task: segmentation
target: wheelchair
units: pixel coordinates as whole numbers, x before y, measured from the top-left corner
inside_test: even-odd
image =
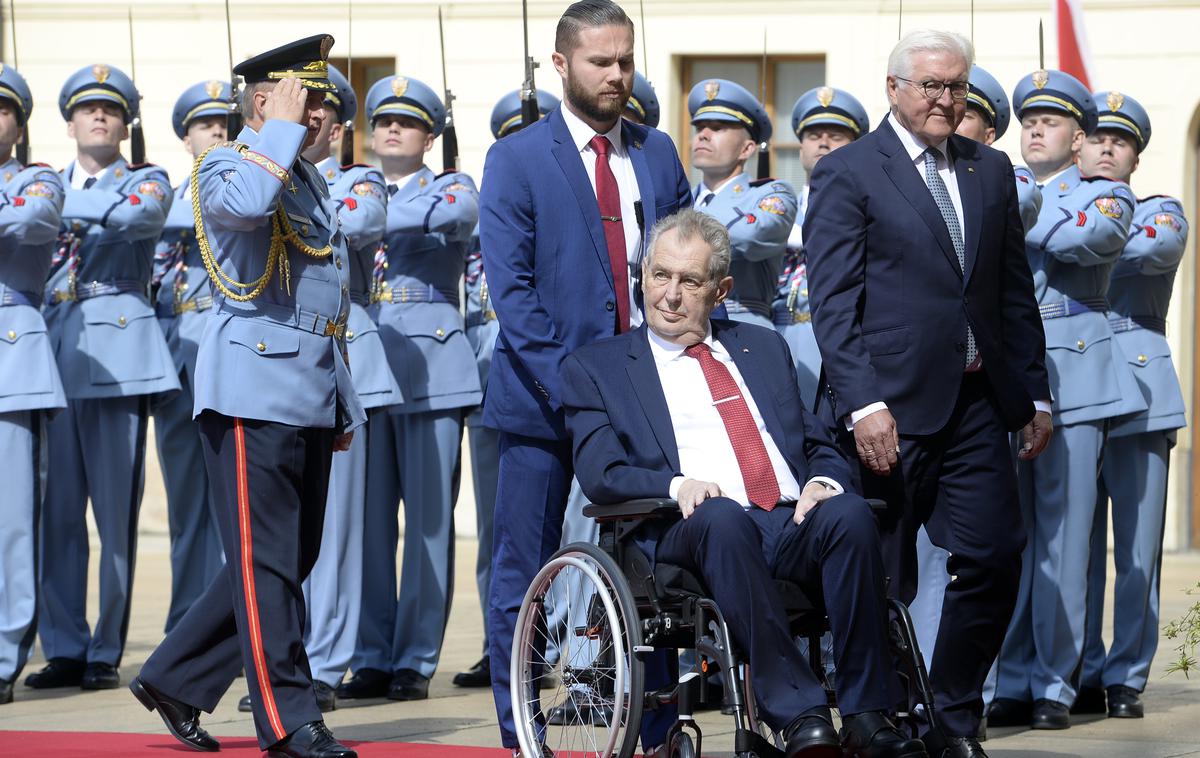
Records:
[[[543,745],[560,758],[631,758],[635,753],[644,714],[675,705],[678,715],[665,736],[670,758],[694,758],[701,755],[703,733],[692,714],[705,700],[708,679],[718,676],[724,692],[720,710],[734,720],[734,754],[739,758],[782,758],[784,739],[758,719],[749,664],[731,638],[723,613],[708,596],[699,578],[673,565],[651,562],[631,537],[647,519],[679,519],[678,503],[667,499],[645,499],[613,505],[587,505],[582,512],[600,523],[600,544],[573,543],[557,551],[535,576],[522,602],[514,635],[510,685],[517,733],[523,756],[542,756]],[[908,706],[898,714],[898,726],[916,732],[918,722],[936,728],[936,715],[927,671],[918,646],[912,620],[904,603],[888,598],[889,641]],[[813,604],[797,584],[775,580],[785,605],[793,637],[807,640],[809,663],[825,690],[831,708],[836,708],[836,693],[821,663],[821,637],[830,629],[823,609]],[[696,651],[696,666],[659,690],[646,691],[645,658],[659,649]],[[564,723],[552,724],[545,714],[572,699],[587,706]],[[547,657],[546,650],[556,639],[560,644],[558,658]],[[559,632],[548,627],[550,618],[559,619]],[[874,512],[883,507],[882,501],[869,501]],[[547,682],[557,682],[552,689],[542,689]]]

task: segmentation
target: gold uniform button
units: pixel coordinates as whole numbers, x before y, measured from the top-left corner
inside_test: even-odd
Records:
[[[1068,189],[1068,184],[1065,182],[1061,182],[1059,186],[1060,190],[1064,191]]]
[[[340,257],[336,258],[335,259],[335,267],[340,270],[343,266],[342,261]]]
[[[121,315],[118,319],[118,325],[122,327],[126,326],[127,322],[127,321],[126,317],[122,316]]]
[[[9,340],[15,340],[16,336],[16,332],[14,330],[10,330],[7,332],[7,336]]]
[[[346,339],[350,340],[354,338],[354,333],[355,332],[347,330],[345,334]]]
[[[437,328],[435,332],[436,336],[441,337],[445,336],[445,330],[442,328]]]
[[[1143,364],[1147,362],[1148,358],[1145,354],[1141,354],[1137,356],[1138,363],[1143,363]]]
[[[264,352],[267,348],[266,344],[262,342],[258,342],[256,346],[259,352]]]
[[[307,236],[309,235],[309,229],[308,225],[302,225],[301,227],[301,231],[302,235]]]
[[[1081,339],[1077,341],[1077,348],[1081,350],[1083,350],[1086,346],[1086,344],[1084,340]]]

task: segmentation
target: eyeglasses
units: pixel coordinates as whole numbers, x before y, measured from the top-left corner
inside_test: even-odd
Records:
[[[922,92],[925,97],[930,100],[938,100],[948,88],[954,100],[965,100],[968,96],[970,89],[970,83],[966,81],[945,82],[930,80],[918,82],[894,75],[895,79],[911,84],[916,89]]]

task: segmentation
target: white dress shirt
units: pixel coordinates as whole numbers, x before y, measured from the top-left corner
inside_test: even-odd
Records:
[[[420,170],[419,170],[393,181],[389,181],[387,182],[389,197],[394,194],[398,194],[398,192],[406,187],[412,180]],[[392,192],[390,187],[396,187],[396,191]]]
[[[803,246],[803,237],[802,228],[808,203],[810,189],[810,185],[806,183],[802,188],[800,193],[798,213],[792,229],[789,234],[787,245],[787,249],[801,249]]]
[[[695,194],[693,207],[700,210],[712,202],[709,198],[714,198],[721,193],[726,186],[740,175],[740,172],[729,177],[715,188],[709,188],[703,180],[698,184]]]
[[[631,159],[622,139],[622,119],[618,119],[616,124],[605,135],[611,144],[608,160],[620,193],[622,225],[625,233],[626,249],[629,267],[626,278],[629,294],[631,327],[639,325],[643,318],[637,303],[633,273],[641,259],[642,233],[638,226],[634,202],[641,200],[640,192]],[[594,193],[596,188],[596,154],[588,144],[598,134],[571,110],[570,106],[564,102],[560,111],[574,143],[578,149]]]
[[[89,178],[94,178],[98,181],[106,175],[111,165],[103,168],[95,174],[89,174],[77,161],[72,166],[70,186],[76,190],[83,190],[86,182]]]
[[[649,342],[666,400],[678,449],[681,476],[672,479],[668,495],[676,499],[682,484],[687,478],[716,483],[724,496],[731,498],[747,509],[751,508],[739,464],[723,420],[713,399],[699,360],[685,355],[684,347],[666,341],[648,330]],[[762,438],[779,485],[781,501],[798,501],[801,491],[800,485],[764,424],[763,418],[737,366],[728,352],[710,333],[703,340],[711,349],[713,357],[726,366],[747,404]],[[814,476],[808,482],[816,481],[840,493],[844,491],[841,484],[827,477]]]

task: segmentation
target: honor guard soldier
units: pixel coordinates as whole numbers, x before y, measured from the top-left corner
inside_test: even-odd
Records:
[[[38,597],[39,515],[42,508],[47,476],[45,448],[47,419],[66,406],[66,399],[54,360],[53,349],[39,308],[60,222],[64,194],[59,174],[43,164],[22,165],[13,155],[34,104],[26,81],[13,67],[0,67],[0,239],[0,460],[4,461],[5,496],[0,499],[0,592],[5,599],[0,605],[0,706],[12,701],[14,683],[24,667],[33,645]]]
[[[1137,200],[1128,241],[1112,273],[1108,293],[1110,304],[1109,322],[1122,355],[1132,369],[1148,408],[1146,412],[1112,421],[1107,434],[1089,567],[1088,610],[1081,689],[1074,712],[1097,712],[1120,718],[1141,718],[1145,711],[1139,695],[1145,689],[1150,667],[1159,639],[1159,582],[1169,457],[1178,430],[1186,425],[1184,400],[1165,334],[1167,314],[1177,269],[1187,247],[1188,226],[1180,200],[1163,195]],[[1114,91],[1095,94],[1100,124],[1081,149],[1080,165],[1083,172],[1128,182],[1150,140],[1151,124],[1145,109],[1133,98]],[[1107,561],[1107,507],[1111,499],[1115,563],[1112,641],[1106,654],[1101,636]]]
[[[652,86],[642,73],[635,71],[633,84],[623,117],[634,123],[644,125],[656,129],[660,120],[660,106],[655,92]]]
[[[1097,112],[1090,92],[1075,78],[1063,72],[1039,70],[1019,81],[1013,95],[1014,110],[1022,125],[1022,156],[1043,188],[1043,205],[1036,225],[1026,233],[1026,247],[1045,334],[1055,430],[1045,451],[1037,459],[1019,461],[1020,500],[1027,536],[1017,602],[998,661],[995,697],[988,715],[989,726],[1031,725],[1035,729],[1064,729],[1070,727],[1069,710],[1075,699],[1084,638],[1089,542],[1096,507],[1098,470],[1107,420],[1146,409],[1144,399],[1109,326],[1106,293],[1111,272],[1125,246],[1135,202],[1127,184],[1102,178],[1084,178],[1075,164],[1082,143],[1097,126]]]
[[[436,176],[423,162],[445,125],[445,108],[433,90],[418,80],[396,75],[376,82],[367,93],[367,113],[375,152],[380,158],[389,196],[384,246],[372,274],[380,335],[405,400],[371,420],[363,561],[373,569],[364,576],[363,603],[352,678],[337,690],[341,697],[386,697],[396,700],[424,699],[439,659],[451,601],[454,553],[453,508],[457,494],[464,413],[481,402],[480,382],[458,301],[471,234],[478,219],[478,195],[471,177],[452,171]],[[396,513],[402,498],[405,511],[405,538],[398,600],[394,567],[398,538]]]
[[[156,442],[167,498],[171,545],[171,599],[165,631],[169,632],[209,585],[224,563],[219,531],[209,506],[209,486],[204,464],[199,428],[193,419],[194,387],[197,349],[213,302],[213,293],[196,238],[191,199],[193,188],[189,175],[178,185],[156,255],[151,291],[157,293],[155,308],[179,377],[181,391],[157,402],[153,408]],[[183,92],[173,108],[172,125],[193,161],[212,145],[225,141],[232,92],[227,82],[213,80],[197,83]]]
[[[859,101],[846,91],[826,86],[807,91],[796,101],[792,113],[792,128],[800,143],[800,159],[807,180],[800,193],[798,212],[787,240],[787,251],[772,305],[772,314],[775,327],[787,342],[796,366],[801,396],[811,410],[815,401],[821,364],[821,358],[813,332],[808,303],[807,261],[803,250],[802,225],[809,194],[807,178],[821,157],[857,139],[870,130],[867,113]]]
[[[730,233],[732,249],[731,275],[735,278],[734,288],[725,304],[730,318],[772,327],[771,306],[789,235],[797,214],[797,202],[793,188],[786,183],[772,179],[753,181],[744,169],[746,161],[758,151],[759,144],[769,141],[772,131],[770,118],[758,100],[740,85],[728,80],[710,79],[696,84],[688,95],[688,107],[694,129],[692,148],[692,166],[701,170],[703,178],[693,191],[694,207],[722,222]]]
[[[472,409],[466,420],[476,507],[478,550],[476,564],[476,582],[482,607],[484,626],[483,657],[468,670],[454,675],[453,684],[463,687],[489,687],[491,680],[486,634],[487,600],[490,586],[492,530],[498,473],[499,455],[497,432],[484,426],[482,420],[482,406]],[[481,386],[486,391],[487,378],[499,326],[491,302],[484,273],[477,224],[471,238],[465,273],[465,302],[466,336],[474,350]],[[495,103],[491,117],[491,132],[497,140],[522,129],[520,90],[514,90]],[[537,90],[539,116],[543,117],[559,105],[559,99],[548,92]]]
[[[350,302],[347,246],[325,180],[300,152],[316,140],[325,118],[324,95],[334,89],[327,76],[327,56],[334,38],[319,34],[254,57],[233,69],[247,83],[240,100],[246,125],[236,140],[208,149],[193,166],[193,208],[200,247],[215,290],[215,304],[200,343],[196,365],[195,404],[212,494],[227,562],[212,584],[149,658],[130,688],[145,707],[157,711],[173,736],[196,750],[215,751],[220,746],[199,724],[200,711],[210,712],[243,668],[250,691],[259,746],[273,756],[348,758],[357,754],[337,743],[321,719],[303,641],[304,612],[301,584],[316,560],[320,544],[332,453],[349,448],[353,429],[365,421],[347,366],[345,334]]]
[[[62,172],[66,191],[59,242],[46,288],[45,314],[69,406],[49,424],[49,458],[55,474],[48,482],[42,518],[43,553],[56,558],[43,565],[39,631],[48,666],[25,680],[33,688],[81,686],[85,689],[115,689],[129,623],[138,516],[143,489],[146,436],[151,396],[179,390],[176,370],[148,296],[155,248],[173,200],[167,173],[155,166],[127,164],[119,150],[139,109],[139,94],[126,74],[103,63],[73,73],[60,92],[59,109],[77,146],[77,158]],[[88,530],[84,512],[90,499],[101,543],[99,612],[94,627],[87,625]]]

